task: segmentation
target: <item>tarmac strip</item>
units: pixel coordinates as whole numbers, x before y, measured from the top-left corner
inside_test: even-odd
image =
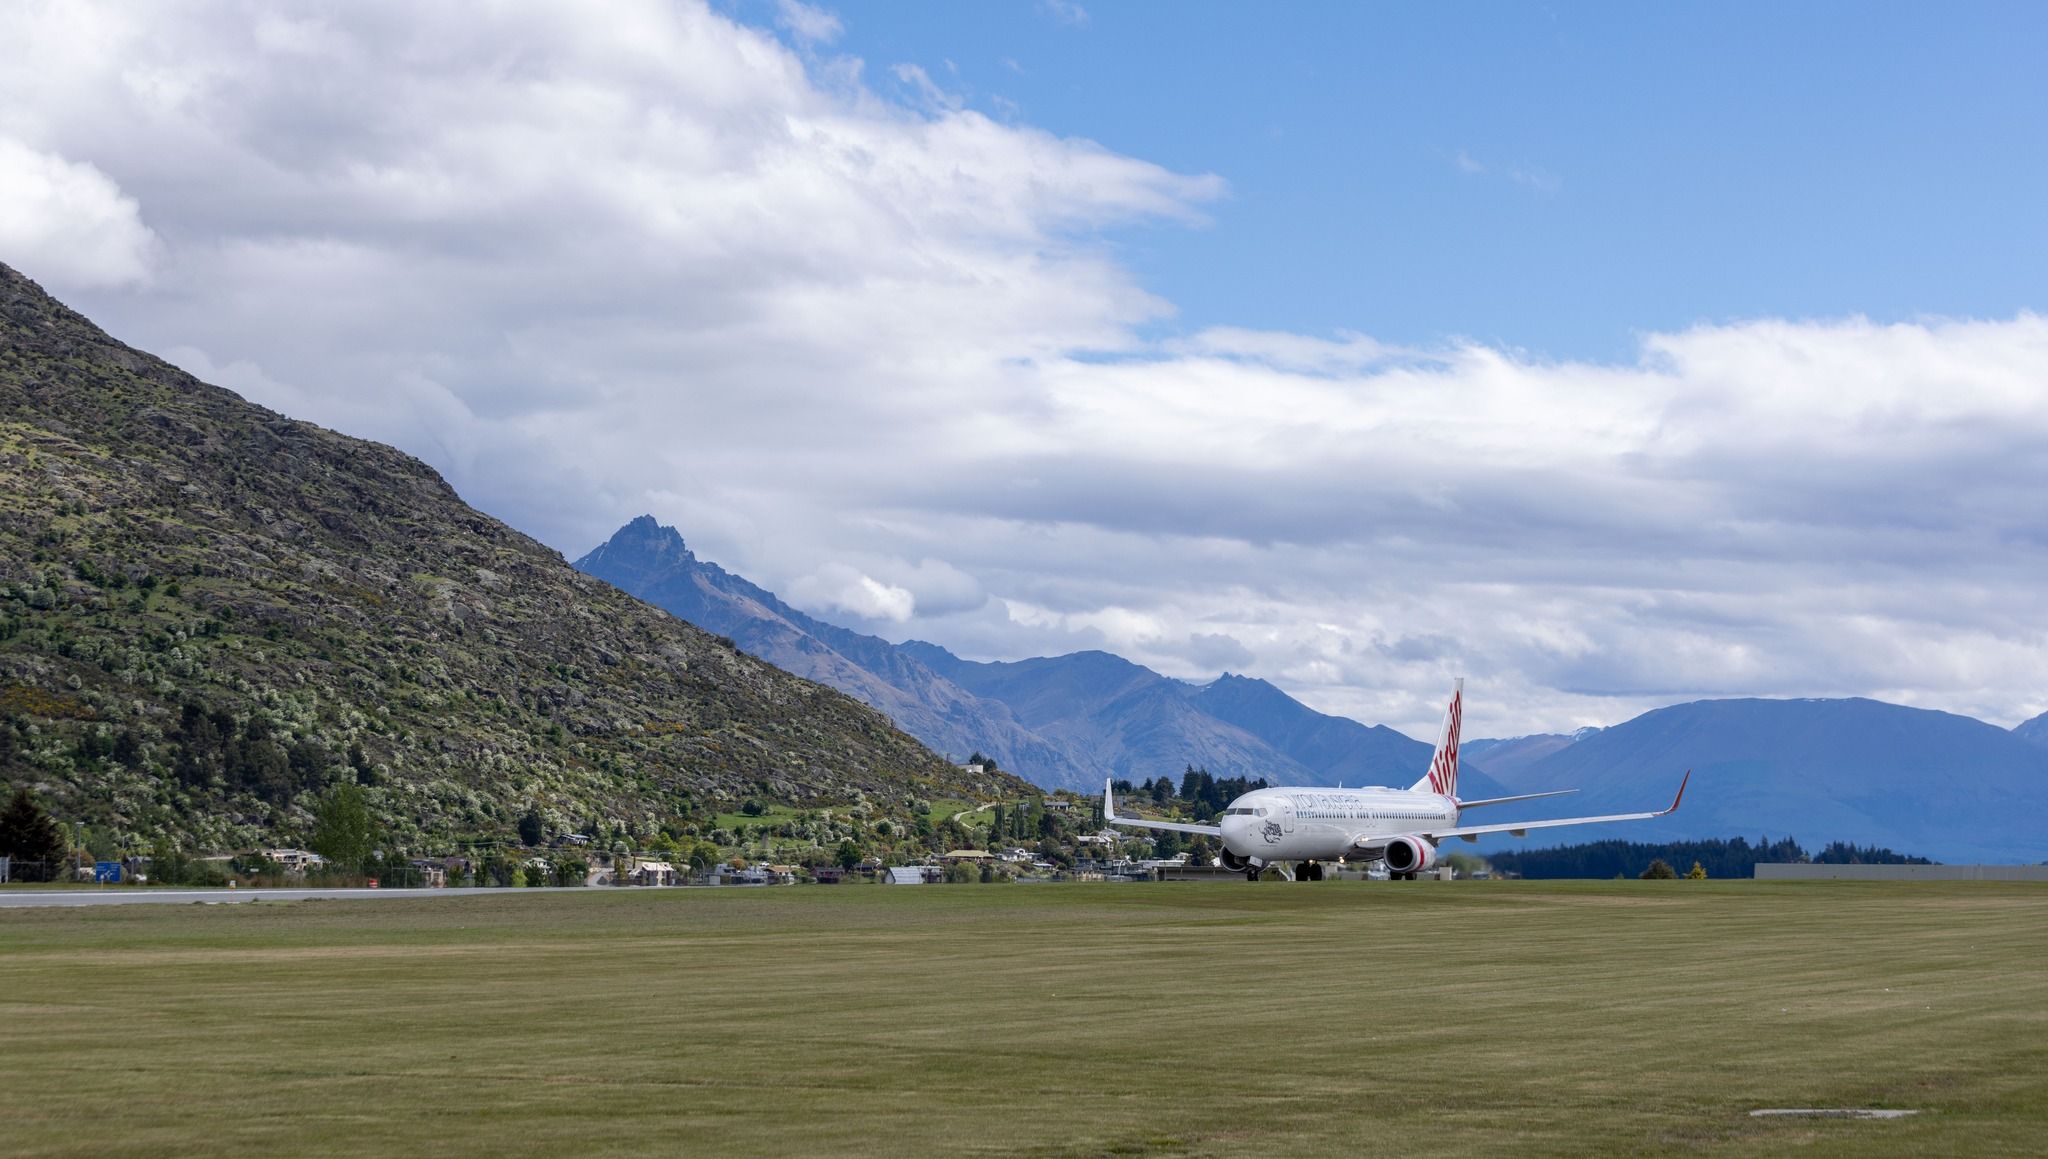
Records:
[[[0,890],[0,909],[138,904],[231,904],[267,901],[342,900],[379,900],[459,897],[469,895],[563,892],[608,892],[588,887],[522,887],[266,889],[188,889],[121,887],[108,889],[44,890]]]

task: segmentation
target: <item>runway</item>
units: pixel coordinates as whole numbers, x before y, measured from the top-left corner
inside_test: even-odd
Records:
[[[571,887],[396,888],[390,889],[347,888],[263,889],[163,889],[120,887],[104,889],[46,890],[0,890],[0,909],[142,904],[236,904],[262,901],[443,899],[474,895],[608,891]]]

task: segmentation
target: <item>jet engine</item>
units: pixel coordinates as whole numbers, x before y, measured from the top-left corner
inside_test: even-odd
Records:
[[[1253,860],[1247,857],[1240,857],[1226,848],[1221,852],[1220,861],[1223,867],[1230,870],[1239,872],[1249,869],[1253,864]]]
[[[1388,841],[1383,855],[1390,873],[1411,873],[1427,871],[1435,865],[1437,858],[1436,848],[1423,838],[1412,836],[1400,836]]]

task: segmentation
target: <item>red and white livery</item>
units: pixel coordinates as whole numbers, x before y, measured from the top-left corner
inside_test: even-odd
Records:
[[[1114,825],[1210,835],[1219,838],[1225,850],[1218,862],[1255,880],[1270,866],[1284,876],[1320,879],[1328,862],[1384,860],[1392,877],[1410,879],[1435,867],[1439,842],[1454,837],[1471,841],[1484,834],[1507,833],[1520,837],[1533,829],[1652,819],[1677,810],[1690,775],[1686,774],[1670,807],[1661,811],[1478,825],[1460,824],[1463,810],[1569,794],[1573,789],[1467,801],[1457,796],[1463,679],[1456,682],[1427,772],[1410,788],[1277,787],[1254,790],[1232,801],[1214,826],[1117,816],[1110,786],[1105,784],[1105,820]]]

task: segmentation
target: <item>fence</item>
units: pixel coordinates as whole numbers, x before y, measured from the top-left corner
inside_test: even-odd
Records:
[[[36,861],[0,856],[0,883],[38,883],[68,880],[73,868],[68,861]]]

